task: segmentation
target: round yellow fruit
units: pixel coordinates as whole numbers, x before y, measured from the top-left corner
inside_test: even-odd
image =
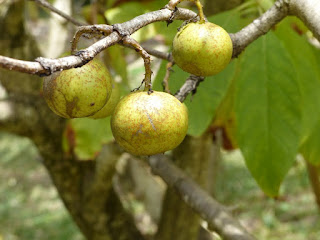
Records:
[[[116,107],[111,118],[111,127],[113,135],[118,144],[128,152],[136,156],[143,155],[152,155],[165,152],[175,148],[181,143],[186,135],[188,127],[188,112],[186,106],[170,94],[155,91],[150,94],[147,92],[134,92],[122,98]]]
[[[58,115],[65,118],[78,118],[90,116],[94,114],[104,106],[111,96],[112,88],[111,77],[106,67],[101,61],[95,59],[79,68],[74,68],[55,73],[48,77],[44,78],[43,85],[43,95],[50,109]]]
[[[232,57],[233,47],[231,39],[228,33],[218,25],[208,22],[202,23],[198,22],[196,23],[190,23],[183,27],[176,35],[173,41],[173,48],[172,52],[175,63],[183,70],[197,76],[209,76],[214,75],[222,71],[229,63]]]
[[[110,116],[113,112],[115,108],[115,107],[119,101],[120,97],[120,90],[118,85],[116,82],[112,81],[112,91],[110,99],[107,102],[102,109],[101,109],[96,113],[88,118],[92,118],[95,119],[104,118]]]

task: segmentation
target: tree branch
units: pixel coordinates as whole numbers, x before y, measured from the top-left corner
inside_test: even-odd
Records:
[[[241,226],[239,222],[232,217],[231,214],[226,211],[224,206],[215,201],[208,193],[203,190],[182,171],[173,164],[168,161],[164,155],[156,155],[149,158],[149,165],[151,166],[153,173],[160,176],[168,185],[176,190],[182,198],[184,202],[190,206],[194,210],[205,220],[207,221],[210,229],[216,231],[224,240],[254,240],[254,238]]]
[[[183,102],[189,93],[195,91],[198,86],[200,83],[200,82],[204,80],[204,77],[194,76],[195,75],[190,75],[189,77],[175,95],[175,96],[179,101]]]
[[[141,28],[149,24],[160,21],[166,21],[172,17],[172,11],[166,9],[162,9],[157,11],[147,13],[136,17],[124,23],[113,25],[115,30],[111,34],[95,43],[85,49],[78,52],[77,56],[72,56],[56,59],[39,58],[37,62],[23,61],[1,56],[0,61],[0,67],[8,69],[13,69],[25,73],[41,75],[49,75],[54,72],[81,66],[94,58],[99,53],[105,49],[117,43],[124,37],[132,34]],[[185,20],[196,17],[196,13],[186,9],[178,9],[174,15],[174,19],[179,20]]]
[[[233,57],[237,57],[248,45],[261,36],[265,34],[275,25],[288,15],[288,5],[287,0],[278,0],[271,8],[258,18],[235,34],[230,34],[233,44]]]
[[[71,56],[59,59],[47,59],[41,58],[41,64],[38,62],[30,62],[6,58],[0,56],[0,67],[14,70],[26,73],[42,75],[48,75],[53,72],[80,66],[89,61],[99,53],[108,47],[117,43],[125,36],[129,35],[149,24],[159,21],[166,21],[174,19],[179,20],[186,20],[197,17],[197,14],[187,9],[179,8],[176,10],[170,10],[181,1],[173,0],[167,4],[165,8],[157,11],[147,13],[136,17],[124,23],[112,25],[115,30],[108,36],[95,43],[89,47],[79,52],[78,56]],[[276,24],[289,14],[295,15],[301,19],[313,32],[315,37],[320,41],[320,14],[318,10],[320,9],[320,2],[316,0],[278,0],[273,6],[260,17],[236,33],[230,34],[233,42],[233,57],[237,57],[248,45],[259,37],[265,34]],[[166,56],[155,53],[163,58]],[[44,0],[33,0],[39,2]]]
[[[289,9],[290,14],[294,15],[301,19],[308,27],[313,33],[316,38],[320,41],[320,1],[318,0],[290,0]]]

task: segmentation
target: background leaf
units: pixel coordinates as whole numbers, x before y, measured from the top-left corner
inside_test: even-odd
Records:
[[[122,83],[127,86],[128,84],[128,79],[127,66],[126,68],[127,63],[125,58],[124,49],[124,48],[118,45],[114,46],[112,46],[108,48],[107,49],[109,56],[108,54],[110,64],[117,74],[119,74],[122,80]]]
[[[320,55],[320,51],[315,50],[309,43],[305,35],[302,34],[305,29],[300,21],[295,17],[290,17],[282,21],[277,27],[276,34],[283,43],[286,49],[289,53],[293,61],[294,67],[301,91],[302,109],[302,137],[301,142],[305,141],[306,139],[313,131],[314,126],[320,121],[320,96],[319,92],[320,86],[320,62],[317,58],[317,55]]]
[[[237,83],[237,87],[235,105],[235,109],[237,124],[237,141],[242,152],[249,170],[264,192],[270,196],[276,196],[281,182],[291,166],[295,159],[298,147],[300,135],[301,116],[300,111],[300,93],[299,86],[293,64],[290,56],[287,52],[285,48],[271,31],[268,34],[258,39],[248,47],[240,58],[242,67]]]
[[[309,135],[308,137],[303,143],[300,149],[301,152],[304,158],[309,162],[314,165],[320,165],[320,122],[319,120],[313,129],[313,134]]]
[[[281,22],[277,28],[276,33],[280,40],[285,43],[285,46],[292,57],[297,76],[299,82],[302,95],[302,112],[303,116],[302,127],[302,136],[300,141],[301,145],[300,150],[306,160],[315,165],[320,164],[320,105],[320,96],[319,92],[320,86],[320,51],[311,46],[305,34],[306,28],[300,20],[295,17],[290,17]]]
[[[110,122],[110,117],[106,117],[108,118],[98,119],[82,118],[72,119],[68,122],[68,126],[64,135],[64,144],[68,151],[74,151],[74,152],[79,160],[88,160],[92,159],[101,151],[102,145],[107,143],[113,140],[113,136],[111,131]]]

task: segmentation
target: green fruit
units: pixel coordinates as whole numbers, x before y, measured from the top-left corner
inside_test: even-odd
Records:
[[[183,27],[176,35],[173,41],[173,48],[172,52],[175,63],[183,70],[197,76],[209,76],[214,75],[222,71],[229,63],[231,59],[233,50],[232,42],[230,36],[224,29],[219,26],[209,22],[201,23],[190,23]]]
[[[43,91],[44,97],[50,109],[58,115],[65,118],[75,118],[86,117],[92,115],[101,109],[106,103],[111,96],[112,88],[111,77],[107,69],[103,63],[96,59],[94,59],[80,68],[74,68],[57,73],[55,73],[48,77],[44,78],[43,87]]]
[[[93,115],[89,117],[95,119],[101,118],[104,118],[110,116],[113,112],[116,106],[119,101],[120,97],[120,90],[118,85],[116,82],[112,81],[112,91],[110,99],[107,102],[102,109],[101,109],[96,113]]]
[[[111,119],[111,129],[116,141],[122,147],[128,152],[136,156],[143,155],[152,155],[165,152],[175,148],[180,144],[186,135],[188,127],[188,115],[187,108],[181,102],[171,95],[163,92],[156,92],[156,91],[148,95],[148,92],[134,92],[121,99],[116,107]]]

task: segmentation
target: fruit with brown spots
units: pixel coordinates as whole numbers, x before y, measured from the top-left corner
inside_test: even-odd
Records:
[[[110,116],[113,112],[115,108],[115,107],[119,101],[120,97],[120,90],[118,85],[116,82],[112,81],[112,91],[110,99],[107,102],[103,108],[93,115],[88,118],[92,118],[95,119],[104,118]]]
[[[111,129],[116,141],[122,147],[128,152],[136,156],[143,155],[152,155],[165,152],[175,148],[180,144],[186,135],[188,127],[188,112],[186,106],[174,97],[167,93],[154,91],[150,94],[147,92],[134,92],[122,98],[116,107],[111,119]]]
[[[183,27],[176,35],[173,41],[173,48],[172,52],[175,63],[183,70],[197,76],[209,76],[214,75],[222,71],[229,63],[232,56],[233,48],[231,39],[228,33],[218,25],[208,22],[202,23],[198,22],[196,23],[190,23]]]
[[[78,118],[90,116],[94,114],[104,106],[111,96],[112,88],[111,77],[106,67],[101,61],[95,59],[79,68],[74,68],[55,73],[48,77],[44,78],[43,85],[43,91],[44,97],[50,109],[58,115],[65,118]]]

